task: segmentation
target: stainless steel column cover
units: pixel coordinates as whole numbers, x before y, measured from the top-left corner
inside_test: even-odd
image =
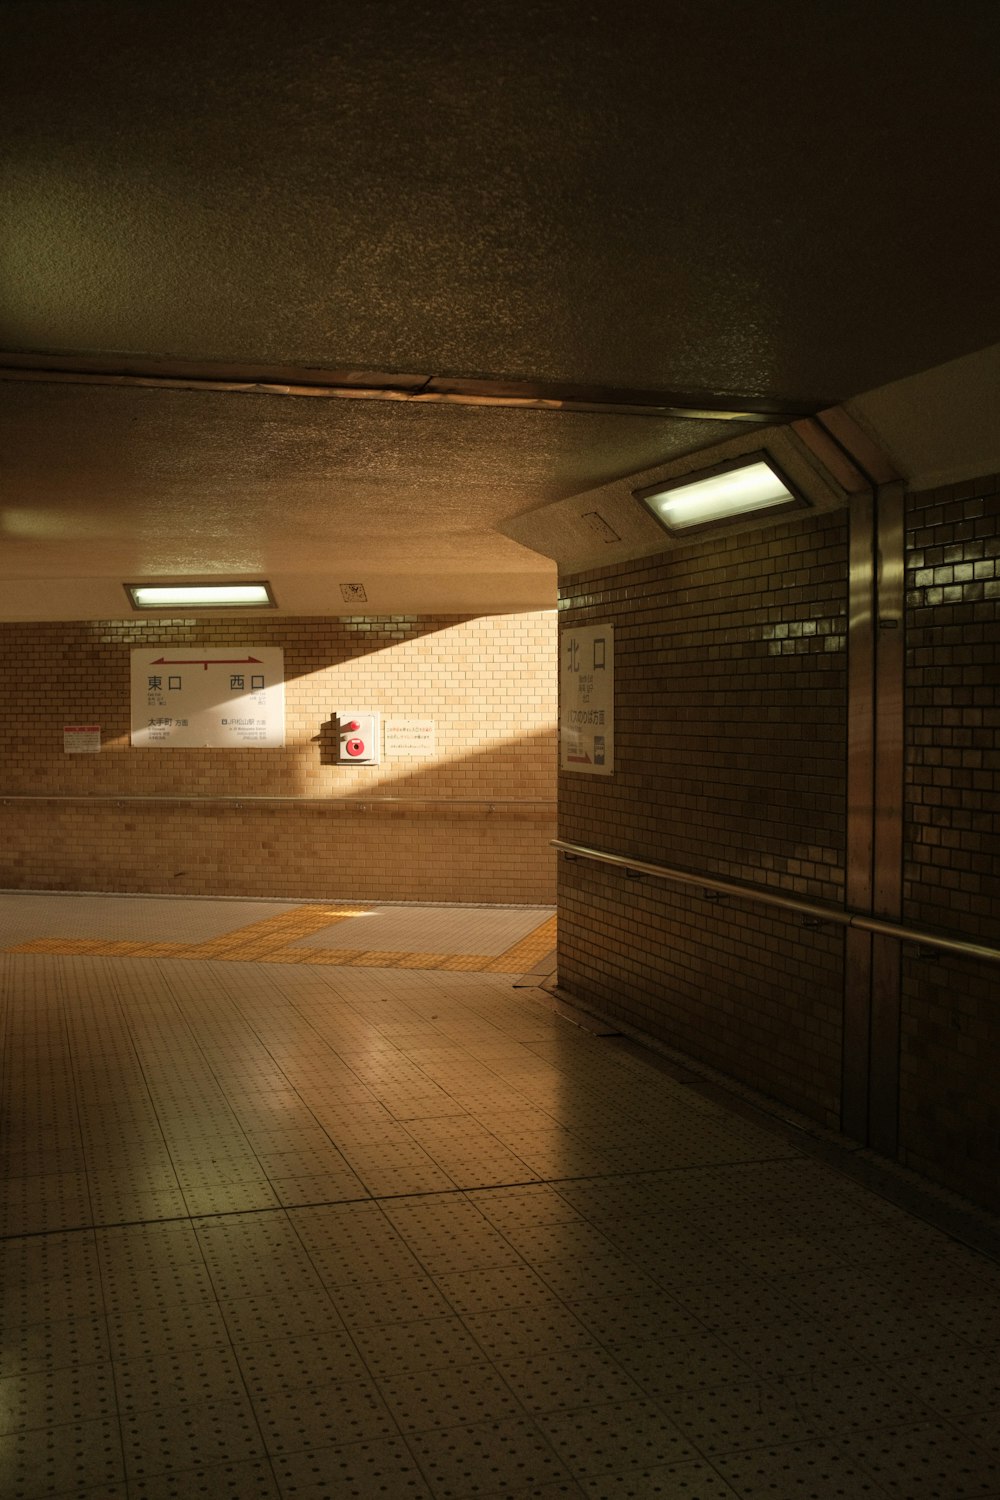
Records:
[[[904,631],[904,494],[901,482],[879,486],[877,505],[877,616],[875,682],[874,882],[872,912],[875,916],[898,922],[902,912],[902,880],[905,635]],[[871,1054],[868,1141],[875,1150],[892,1157],[897,1151],[900,1053],[900,943],[883,935],[872,938]]]
[[[866,913],[872,910],[874,847],[873,823],[875,767],[874,715],[875,673],[875,503],[872,491],[851,496],[848,596],[847,789],[845,900],[848,909]],[[870,1078],[871,986],[872,936],[864,931],[849,931],[845,936],[844,1000],[841,1105],[841,1129],[854,1138],[867,1143]]]

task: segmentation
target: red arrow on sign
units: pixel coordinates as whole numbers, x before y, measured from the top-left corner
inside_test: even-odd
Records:
[[[261,664],[258,658],[250,656],[240,659],[172,659],[160,658],[153,661],[151,665],[177,664],[182,665],[202,665],[206,671],[210,664],[240,665],[245,664]]]

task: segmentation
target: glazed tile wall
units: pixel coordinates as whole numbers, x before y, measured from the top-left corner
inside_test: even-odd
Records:
[[[907,516],[907,557],[904,920],[1000,946],[1000,479],[993,477],[909,497]],[[1000,1207],[1000,1116],[997,1109],[997,1062],[1000,1052],[1000,967],[907,947],[903,960],[900,1129],[903,1158],[919,1170],[947,1181],[978,1198]]]
[[[842,904],[845,874],[846,660],[848,542],[846,513],[837,512],[787,522],[752,535],[713,535],[656,558],[562,580],[562,626],[607,622],[615,626],[616,769],[613,778],[561,773],[560,836],[611,851]],[[806,930],[799,920],[751,903],[706,901],[699,893],[653,881],[635,882],[605,867],[560,861],[560,983],[586,1002],[830,1124],[838,1118],[842,1001],[842,938],[836,929]]]
[[[0,725],[2,794],[82,798],[78,801],[3,802],[0,886],[22,888],[535,903],[554,899],[554,857],[547,843],[555,831],[555,614],[492,617],[161,620],[0,625],[4,708]],[[283,647],[286,679],[286,746],[282,749],[207,750],[130,747],[129,649],[142,647],[221,648],[249,645]],[[435,721],[437,750],[433,761],[399,758],[371,768],[333,765],[336,737],[330,717],[344,708]],[[64,724],[101,724],[103,746],[97,755],[63,753]],[[394,807],[344,801],[371,796],[426,799]],[[242,802],[255,797],[321,799],[322,805]],[[215,802],[91,801],[109,796],[136,799],[185,797]]]

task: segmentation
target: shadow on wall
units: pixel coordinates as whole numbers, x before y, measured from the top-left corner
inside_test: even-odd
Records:
[[[555,725],[555,614],[536,614],[473,619],[446,617],[402,624],[390,617],[361,623],[350,620],[232,621],[227,641],[219,622],[158,622],[122,622],[109,625],[0,626],[1,654],[9,667],[0,737],[4,792],[27,794],[341,796],[350,785],[369,792],[373,783],[392,778],[385,762],[378,768],[332,766],[322,742],[332,715],[346,709],[435,722],[436,763],[443,768],[494,743],[520,739]],[[130,649],[138,648],[230,649],[234,646],[279,646],[284,650],[286,742],[283,747],[234,750],[171,747],[139,748],[130,745]],[[101,733],[101,754],[64,754],[63,727],[71,723],[98,725]],[[418,770],[424,791],[430,766]],[[442,792],[449,792],[449,776],[442,771]]]
[[[0,885],[4,888],[303,898],[551,904],[555,899],[555,856],[549,842],[556,834],[555,733],[549,730],[456,759],[447,765],[448,789],[441,787],[441,766],[381,780],[367,797],[355,787],[315,802],[298,797],[285,801],[241,796],[169,799],[109,797],[11,802],[5,808],[6,836],[0,862]],[[521,768],[529,763],[535,769],[527,786]]]
[[[285,652],[287,744],[274,749],[134,748],[130,744],[129,651],[136,643],[135,625],[2,627],[8,660],[15,664],[4,731],[5,794],[45,800],[7,803],[8,836],[0,860],[0,882],[14,888],[101,890],[402,899],[550,901],[554,887],[552,850],[556,789],[556,663],[554,614],[420,621],[409,635],[391,618],[364,632],[341,620],[267,622],[229,622],[229,642],[216,622],[185,623],[182,642],[167,640],[172,624],[141,632],[145,648],[280,645]],[[331,714],[365,710],[433,725],[432,756],[397,756],[376,766],[332,764]],[[100,754],[64,754],[62,726],[72,722],[101,724]]]

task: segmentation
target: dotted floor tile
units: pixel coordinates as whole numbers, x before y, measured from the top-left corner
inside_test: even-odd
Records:
[[[292,1391],[303,1386],[336,1384],[368,1377],[367,1369],[353,1341],[344,1330],[325,1329],[320,1333],[307,1334],[289,1338],[259,1337],[254,1333],[233,1337],[233,1347],[245,1385],[255,1400],[277,1393]]]
[[[53,1372],[108,1362],[111,1356],[106,1319],[102,1316],[85,1316],[76,1318],[34,1322],[25,1325],[6,1327],[0,1346],[0,1378],[40,1372]]]
[[[570,1472],[579,1477],[601,1473],[617,1474],[633,1466],[637,1468],[661,1466],[697,1459],[700,1455],[696,1447],[651,1402],[635,1401],[626,1403],[538,1415],[537,1424]]]
[[[378,1279],[403,1278],[422,1275],[424,1269],[413,1252],[376,1203],[347,1204],[289,1210],[289,1216],[312,1263],[325,1284],[332,1286],[356,1284]]]
[[[5,1494],[27,1500],[42,1496],[81,1492],[85,1489],[105,1494],[125,1478],[121,1440],[117,1419],[62,1423],[57,1426],[18,1432],[0,1437],[0,1470]]]
[[[667,1410],[674,1394],[698,1393],[706,1388],[745,1383],[755,1375],[752,1368],[721,1340],[705,1329],[680,1336],[675,1335],[668,1339],[650,1338],[645,1341],[616,1346],[612,1351],[615,1359],[647,1396],[663,1401]]]
[[[950,1425],[954,1431],[968,1440],[971,1447],[987,1450],[1000,1457],[1000,1405],[995,1405],[987,1411],[953,1420]]]
[[[642,1398],[642,1391],[618,1363],[595,1345],[581,1345],[557,1354],[549,1354],[526,1360],[502,1359],[495,1362],[506,1383],[526,1408],[539,1413],[572,1410],[585,1405],[599,1405]]]
[[[546,1484],[567,1476],[565,1467],[530,1417],[507,1418],[504,1422],[475,1424],[448,1429],[432,1437],[420,1433],[409,1439],[410,1445],[435,1494],[443,1500],[480,1494],[487,1495]]]
[[[498,1186],[527,1179],[533,1175],[523,1162],[511,1151],[504,1147],[491,1132],[468,1121],[452,1123],[435,1120],[410,1122],[409,1133],[459,1187],[479,1187],[494,1183]]]
[[[796,1389],[768,1386],[751,1380],[724,1386],[680,1391],[660,1398],[659,1407],[704,1456],[755,1447],[772,1447],[777,1444],[804,1440],[819,1435],[817,1418],[799,1405]]]
[[[2,1291],[2,1321],[5,1341],[14,1341],[16,1330],[23,1330],[30,1326],[58,1325],[65,1320],[100,1319],[104,1310],[100,1271],[92,1245],[78,1237],[80,1250],[92,1252],[85,1259],[44,1252],[61,1237],[45,1235],[8,1241],[0,1246],[0,1287]],[[0,1345],[0,1374],[5,1366]],[[34,1253],[25,1260],[24,1249]]]
[[[531,1484],[525,1488],[504,1486],[499,1490],[493,1492],[494,1496],[502,1496],[506,1500],[583,1500],[584,1492],[577,1482],[567,1477],[557,1481],[538,1484]]]
[[[872,1366],[854,1359],[841,1365],[831,1363],[811,1370],[806,1378],[785,1379],[772,1387],[784,1405],[790,1405],[816,1435],[829,1436],[870,1428],[876,1423],[891,1428],[933,1419],[936,1414],[927,1396],[918,1394],[903,1372],[896,1380],[875,1371]],[[981,1387],[976,1387],[976,1396],[982,1401]]]
[[[6,1238],[0,1238],[0,1436],[31,1493],[87,1492],[104,1500],[162,1496],[327,1497],[634,1495],[912,1497],[999,1496],[1000,1269],[768,1131],[680,1084],[638,1049],[583,1032],[514,988],[508,966],[518,945],[541,940],[542,919],[499,953],[499,925],[458,909],[447,948],[419,929],[419,910],[394,913],[411,922],[411,950],[345,946],[357,906],[283,905],[256,914],[231,902],[215,919],[207,902],[201,928],[76,931],[37,927],[49,953],[0,953]],[[47,1435],[62,1432],[66,1451],[53,1457]]]
[[[115,1361],[153,1354],[167,1354],[195,1348],[215,1346],[226,1342],[226,1326],[221,1309],[214,1303],[194,1303],[156,1301],[143,1305],[133,1305],[126,1302],[109,1312],[108,1325],[111,1352]]]
[[[435,1369],[431,1378],[425,1370],[407,1375],[391,1375],[379,1380],[379,1387],[388,1408],[403,1434],[429,1431],[485,1422],[497,1423],[524,1415],[524,1410],[491,1364],[479,1362],[455,1367],[444,1366]]]
[[[884,1500],[888,1492],[860,1465],[846,1448],[833,1443],[819,1442],[813,1444],[789,1445],[713,1458],[713,1465],[739,1497],[750,1500],[765,1496],[770,1500],[845,1500]],[[932,1500],[929,1496],[920,1495],[919,1500]]]
[[[114,1379],[121,1411],[132,1414],[152,1411],[171,1406],[192,1406],[230,1401],[240,1398],[244,1390],[242,1373],[234,1350],[227,1344],[161,1354],[141,1355],[117,1361],[114,1366]]]
[[[397,1429],[376,1387],[368,1381],[354,1380],[347,1382],[298,1386],[291,1390],[259,1395],[254,1399],[255,1412],[269,1452],[275,1455],[396,1436]]]
[[[483,1216],[502,1231],[507,1227],[540,1225],[570,1221],[579,1218],[577,1211],[557,1189],[547,1184],[539,1184],[496,1191],[467,1194],[470,1200]]]
[[[715,1470],[705,1463],[696,1462],[691,1464],[671,1465],[648,1469],[637,1468],[623,1474],[581,1479],[582,1493],[594,1500],[732,1500],[736,1493]]]
[[[125,1413],[121,1421],[128,1483],[157,1475],[231,1461],[260,1460],[264,1454],[264,1444],[248,1399],[244,1396],[233,1400],[189,1406],[170,1406],[131,1415]]]
[[[379,1439],[373,1441],[333,1447],[317,1448],[278,1457],[273,1462],[282,1496],[298,1500],[355,1500],[430,1500],[431,1494],[409,1447],[403,1440]]]
[[[304,1293],[288,1290],[277,1296],[269,1294],[222,1301],[221,1316],[230,1337],[246,1341],[252,1339],[287,1339],[309,1334],[340,1331],[343,1325],[338,1313],[328,1297],[310,1292]]]
[[[506,1309],[530,1309],[551,1304],[553,1294],[540,1276],[525,1265],[514,1263],[498,1267],[438,1275],[435,1281],[454,1310],[461,1315],[486,1313]]]
[[[0,1237],[35,1233],[83,1226],[91,1223],[91,1210],[86,1175],[77,1173],[54,1173],[8,1180],[0,1205]]]
[[[326,1204],[363,1199],[371,1196],[361,1179],[346,1164],[336,1169],[301,1175],[270,1175],[269,1186],[278,1202],[287,1207]],[[291,1164],[286,1161],[285,1169]]]
[[[105,1174],[91,1174],[87,1183],[91,1212],[87,1222],[106,1225],[128,1222],[148,1222],[158,1220],[170,1220],[185,1216],[188,1210],[185,1196],[179,1188],[154,1189],[132,1177],[116,1177]]]
[[[456,1367],[482,1361],[484,1352],[460,1320],[452,1317],[356,1328],[352,1335],[363,1359],[376,1379],[383,1379],[391,1372],[409,1374],[419,1371],[429,1372],[444,1367]]]
[[[281,1493],[269,1463],[252,1461],[239,1463],[230,1462],[159,1475],[147,1475],[131,1479],[128,1486],[129,1500],[280,1500]]]
[[[961,1432],[939,1423],[864,1434],[852,1443],[852,1454],[856,1454],[860,1464],[889,1495],[900,1497],[920,1496],[932,1500],[961,1500],[974,1496],[992,1496],[1000,1492],[1000,1456],[993,1445],[982,1445],[967,1432]]]
[[[67,1421],[77,1424],[115,1418],[115,1386],[112,1367],[110,1363],[6,1377],[0,1381],[0,1434],[12,1434],[51,1427]]]
[[[342,1285],[332,1292],[332,1301],[348,1330],[375,1325],[397,1323],[451,1315],[453,1309],[449,1301],[429,1277],[412,1277],[398,1280],[366,1279],[359,1283]]]
[[[491,1359],[506,1360],[529,1359],[538,1356],[592,1344],[592,1338],[583,1322],[558,1299],[550,1298],[548,1302],[536,1302],[528,1308],[518,1307],[464,1315],[463,1322]]]

